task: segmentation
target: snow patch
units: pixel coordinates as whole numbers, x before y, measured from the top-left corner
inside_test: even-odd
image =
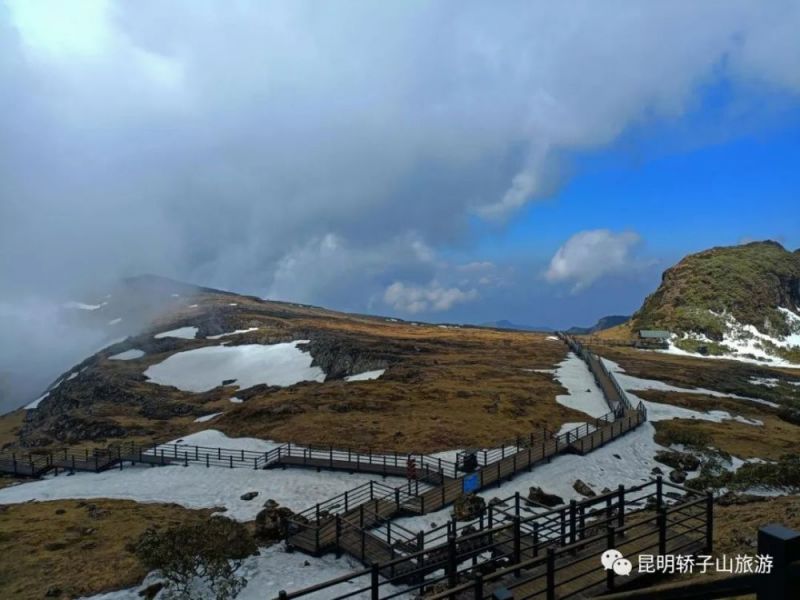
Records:
[[[90,304],[79,302],[71,301],[65,303],[62,305],[64,308],[84,310],[91,311],[97,310],[108,304],[107,302],[103,302],[99,304]]]
[[[49,394],[49,392],[46,392],[46,393],[30,403],[24,406],[24,409],[29,410],[37,408],[40,402],[46,398]]]
[[[260,328],[258,327],[253,327],[245,329],[237,330],[212,336],[207,336],[206,340],[207,339],[214,340],[220,339],[227,336],[231,336],[256,331]]]
[[[206,415],[204,415],[195,419],[194,422],[206,422],[211,420],[224,413],[220,412],[216,412],[218,413],[213,413]]]
[[[229,347],[225,346],[211,346],[175,353],[160,363],[150,366],[144,373],[149,380],[157,384],[171,386],[190,392],[204,392],[221,385],[223,380],[235,379],[238,387],[243,389],[262,384],[286,387],[302,381],[324,382],[325,374],[319,367],[312,366],[313,357],[296,346],[309,340],[301,340],[292,342],[269,345],[252,344]]]
[[[123,352],[110,356],[109,357],[110,360],[132,360],[140,358],[144,356],[145,352],[139,349],[130,349]]]
[[[118,318],[113,319],[108,322],[108,325],[112,326],[120,323],[123,319],[118,317]]]
[[[199,329],[197,327],[187,326],[159,333],[153,336],[157,339],[168,338],[191,339],[195,339]]]
[[[239,403],[243,403],[245,401],[243,399],[236,397],[232,397],[228,400],[232,403],[239,404]]]
[[[351,375],[344,378],[346,382],[361,381],[372,380],[380,378],[385,372],[385,369],[380,369],[378,370],[368,371],[357,374]]]
[[[558,364],[555,375],[556,379],[568,390],[568,394],[557,396],[556,401],[560,404],[569,408],[583,412],[594,418],[601,417],[609,412],[609,407],[591,372],[584,361],[571,352],[570,352],[565,360]]]

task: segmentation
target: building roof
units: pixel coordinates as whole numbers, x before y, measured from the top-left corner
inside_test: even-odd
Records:
[[[656,339],[666,339],[670,337],[670,332],[665,330],[639,330],[639,338]]]

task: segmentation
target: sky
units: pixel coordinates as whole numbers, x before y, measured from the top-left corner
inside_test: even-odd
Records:
[[[220,1],[0,0],[0,371],[10,369],[21,339],[35,335],[49,349],[52,324],[36,315],[66,300],[97,300],[91,295],[121,276],[150,273],[272,298],[419,320],[478,323],[503,319],[529,325],[587,325],[607,314],[631,314],[658,284],[661,272],[689,252],[756,239],[776,239],[792,250],[800,247],[800,35],[800,1],[748,1],[510,1],[499,8],[488,2]]]

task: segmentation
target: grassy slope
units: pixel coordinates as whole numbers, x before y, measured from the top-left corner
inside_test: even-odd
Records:
[[[148,527],[165,528],[184,522],[206,520],[212,510],[190,510],[176,505],[158,504],[141,504],[125,500],[64,500],[0,506],[0,597],[21,600],[42,599],[48,591],[57,589],[61,592],[47,597],[62,598],[75,598],[136,585],[145,577],[146,570],[128,548]]]
[[[234,436],[250,435],[292,442],[346,445],[406,451],[429,451],[492,443],[543,425],[557,430],[563,422],[582,421],[582,414],[556,404],[555,397],[565,391],[550,375],[523,370],[552,368],[566,356],[566,346],[541,334],[473,328],[443,328],[333,312],[318,308],[203,293],[187,301],[201,305],[198,309],[181,308],[154,324],[151,331],[102,352],[85,363],[86,370],[73,380],[63,382],[46,400],[39,420],[28,424],[28,440],[50,441],[49,448],[63,445],[52,432],[63,420],[62,412],[47,413],[46,405],[54,396],[70,417],[122,425],[127,429],[124,439],[150,440],[175,438],[196,430],[214,427]],[[149,383],[141,374],[148,366],[162,361],[175,352],[215,344],[271,343],[308,338],[321,341],[344,363],[370,361],[388,365],[387,373],[379,380],[345,383],[341,378],[323,383],[302,383],[285,389],[263,389],[242,393],[234,387],[219,387],[199,395]],[[200,326],[199,339],[210,333],[258,327],[258,331],[219,340],[153,340],[152,333],[186,325]],[[143,348],[148,355],[132,362],[108,360],[108,356],[129,348]],[[0,434],[19,426],[19,415],[0,417]],[[209,423],[194,423],[196,416],[221,411],[226,414]],[[155,416],[141,408],[148,402],[165,413]],[[234,394],[247,399],[244,404],[233,404],[228,400]],[[70,444],[77,447],[96,443],[89,440]]]

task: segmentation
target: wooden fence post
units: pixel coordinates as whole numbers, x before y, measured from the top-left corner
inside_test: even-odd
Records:
[[[714,520],[713,513],[713,493],[711,490],[707,490],[706,495],[706,535],[705,550],[706,554],[711,554],[713,549],[713,524]]]
[[[624,499],[625,495],[625,489],[624,485],[619,485],[618,490],[618,503],[617,526],[622,528],[624,525],[625,501]]]
[[[614,549],[615,545],[615,529],[609,526],[607,529],[607,539],[606,548],[609,550]],[[614,573],[613,569],[606,569],[606,585],[608,590],[610,591],[614,589]]]
[[[569,509],[570,533],[569,537],[570,539],[570,544],[574,545],[576,541],[577,513],[577,503],[575,499],[570,500]],[[576,552],[573,548],[573,554]]]
[[[458,579],[457,572],[457,558],[456,539],[454,535],[448,535],[448,542],[447,568],[448,586],[451,587],[456,587]]]
[[[547,600],[555,600],[556,597],[555,592],[555,551],[552,547],[547,547],[546,586],[547,590],[546,594]]]
[[[340,558],[342,554],[341,549],[340,541],[341,537],[341,519],[340,515],[336,515],[335,520],[336,547],[336,558]]]
[[[517,565],[521,562],[521,521],[519,516],[515,516],[513,519],[513,563]],[[520,577],[520,570],[519,568],[514,571],[514,577]]]
[[[656,507],[658,508],[662,507],[663,503],[663,478],[661,474],[656,477]]]

